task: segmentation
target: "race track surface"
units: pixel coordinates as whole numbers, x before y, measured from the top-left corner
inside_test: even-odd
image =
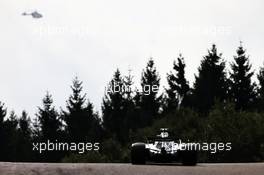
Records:
[[[158,164],[146,165],[116,164],[110,164],[82,163],[75,164],[71,163],[16,163],[0,162],[0,175],[173,175],[237,175],[264,175],[264,163],[223,164],[199,164],[193,167],[187,166],[183,166],[179,164],[172,164],[162,165]]]

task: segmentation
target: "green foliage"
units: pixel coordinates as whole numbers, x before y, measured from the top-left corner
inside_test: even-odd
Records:
[[[103,100],[102,110],[103,116],[103,125],[110,137],[111,136],[116,135],[117,139],[121,141],[125,140],[122,134],[124,127],[123,127],[125,123],[125,116],[124,101],[125,103],[124,91],[121,90],[124,85],[123,77],[121,75],[120,70],[119,72],[118,68],[114,74],[113,78],[110,82]]]
[[[14,111],[11,111],[10,115],[4,123],[4,135],[5,141],[2,143],[6,143],[4,148],[5,152],[6,160],[9,161],[15,161],[17,158],[17,151],[16,149],[18,136],[17,134],[18,122],[17,117]]]
[[[31,146],[32,144],[31,132],[32,134],[31,125],[30,127],[31,122],[30,118],[26,112],[27,111],[22,111],[22,115],[19,119],[18,121],[19,127],[17,132],[18,138],[17,136],[18,141],[17,139],[16,151],[17,149],[16,158],[17,156],[16,161],[25,162],[25,161],[27,162],[32,161],[33,154]]]
[[[19,130],[20,130],[22,135],[26,137],[29,137],[30,139],[31,134],[30,136],[31,132],[31,128],[30,125],[31,121],[26,111],[22,111],[22,115],[20,119],[19,120]]]
[[[195,80],[193,92],[194,98],[194,106],[201,112],[208,112],[214,104],[215,99],[222,101],[221,102],[225,100],[227,97],[228,87],[225,69],[225,62],[222,57],[222,54],[217,54],[217,49],[215,45],[212,45],[212,49],[208,51],[208,53],[201,62],[201,64],[198,70],[199,72],[198,76],[195,76]]]
[[[251,64],[249,63],[249,59],[245,54],[245,49],[240,45],[237,50],[237,56],[233,56],[235,61],[231,64],[231,67],[232,71],[230,76],[231,80],[231,95],[234,102],[236,106],[236,109],[241,110],[248,110],[250,106],[254,102],[255,94],[254,90],[256,85],[251,83],[251,77],[252,77],[254,73],[250,71],[251,69]]]
[[[0,155],[6,155],[4,154],[5,150],[5,145],[1,143],[7,143],[5,142],[6,140],[4,130],[4,119],[6,116],[7,110],[4,105],[4,103],[0,102],[0,138],[1,142],[0,147]],[[0,161],[3,160],[4,160],[4,158],[6,157],[2,156],[0,157]]]
[[[154,65],[154,59],[150,58],[145,69],[142,74],[141,81],[141,93],[138,93],[138,97],[135,97],[139,99],[137,106],[140,110],[140,123],[141,127],[145,127],[151,125],[153,121],[158,114],[160,109],[161,103],[160,105],[161,99],[162,98],[157,96],[158,92],[153,90],[152,87],[159,87],[160,85],[160,78],[155,66]],[[151,87],[146,95],[146,93],[145,93],[146,87]]]
[[[3,125],[4,119],[6,115],[7,111],[7,110],[4,105],[4,103],[0,102],[0,127],[4,126]]]
[[[257,76],[257,78],[259,82],[259,86],[257,90],[257,95],[256,106],[258,111],[262,111],[263,113],[264,109],[263,107],[264,105],[264,67],[261,67]]]
[[[260,98],[264,99],[264,67],[261,67],[257,76],[259,83],[260,87],[259,88],[259,94]]]
[[[62,139],[62,134],[61,136],[62,130],[62,123],[60,119],[60,117],[58,113],[53,105],[53,100],[51,94],[50,95],[48,91],[42,101],[43,105],[43,107],[38,107],[38,113],[36,114],[37,120],[39,122],[36,127],[36,131],[38,131],[38,132],[35,139],[34,137],[34,142],[47,142],[47,140],[52,141],[61,141]],[[45,151],[42,155],[38,154],[36,154],[36,158],[38,161],[51,162],[55,162],[60,160],[63,155],[57,152],[51,153],[53,152]]]
[[[210,113],[208,117],[207,134],[206,132],[208,141],[215,142],[232,142],[232,150],[223,152],[221,154],[215,155],[211,157],[210,161],[233,162],[242,161],[240,162],[258,161],[263,160],[263,154],[264,132],[264,115],[262,114],[251,112],[237,112],[232,104],[225,105],[218,104]]]
[[[139,119],[138,114],[138,112],[136,108],[137,100],[134,95],[135,93],[136,95],[135,90],[132,89],[132,85],[134,84],[133,79],[133,75],[132,77],[131,73],[129,69],[129,73],[126,77],[125,75],[123,81],[125,86],[129,89],[130,89],[129,91],[125,91],[124,95],[124,99],[123,108],[125,114],[124,115],[124,123],[123,128],[125,128],[125,130],[123,130],[123,135],[124,133],[126,140],[125,138],[126,143],[128,141],[127,139],[129,134],[129,130],[135,130],[139,127],[138,124]]]
[[[167,111],[171,111],[176,109],[180,107],[181,106],[185,107],[188,106],[188,97],[190,89],[188,82],[185,77],[185,66],[184,59],[180,53],[179,58],[178,56],[177,61],[178,62],[174,61],[173,66],[173,71],[175,72],[169,72],[171,73],[167,74],[167,80],[169,87],[166,91],[167,96],[166,103],[166,109],[163,110]]]
[[[130,156],[130,151],[129,151],[127,146],[123,146],[114,138],[110,138],[104,141],[103,141],[100,147],[101,147],[101,153],[107,157],[109,163],[110,162],[129,162]]]
[[[71,87],[72,91],[72,95],[69,98],[66,105],[67,111],[62,111],[63,115],[63,118],[66,124],[66,131],[68,135],[69,133],[69,141],[74,142],[80,142],[98,140],[96,139],[100,138],[101,133],[97,133],[98,135],[99,136],[94,135],[96,134],[91,132],[96,131],[100,132],[100,128],[99,122],[100,122],[96,113],[94,113],[93,106],[87,99],[86,101],[85,95],[82,95],[82,83],[76,76],[74,80],[73,80],[73,84]]]
[[[42,101],[43,105],[43,107],[38,107],[38,113],[36,114],[39,122],[40,131],[41,131],[40,136],[41,140],[45,141],[48,140],[55,140],[59,138],[59,136],[62,125],[61,121],[60,121],[58,112],[56,111],[54,106],[52,106],[53,104],[53,100],[51,94],[50,95],[48,91]]]
[[[145,141],[147,137],[152,136],[159,134],[159,129],[162,128],[169,128],[170,135],[171,135],[176,138],[183,140],[188,141],[188,140],[197,141],[201,138],[203,130],[201,119],[193,110],[182,108],[183,109],[173,111],[173,112],[167,114],[161,118],[156,120],[155,121],[151,127],[148,127],[138,130],[137,133],[133,134],[132,141]]]
[[[108,88],[104,96],[102,108],[103,126],[107,134],[106,138],[114,137],[123,144],[127,142],[129,131],[130,129],[134,130],[138,127],[137,116],[135,105],[135,100],[133,96],[133,92],[132,88],[133,82],[133,78],[130,73],[126,76],[122,76],[118,68],[114,74],[114,75],[107,88]]]

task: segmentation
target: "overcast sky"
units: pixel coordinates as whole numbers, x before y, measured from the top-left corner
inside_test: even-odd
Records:
[[[1,24],[0,33],[0,74],[1,78],[0,93],[0,101],[5,103],[9,111],[14,109],[19,115],[24,108],[32,116],[37,112],[37,106],[41,106],[41,100],[47,90],[52,94],[57,108],[65,108],[65,102],[71,93],[70,86],[73,78],[76,74],[83,82],[84,90],[90,100],[95,106],[96,110],[100,110],[104,89],[117,67],[124,75],[131,69],[137,83],[139,83],[140,75],[149,57],[153,57],[162,80],[162,87],[166,85],[166,73],[172,69],[172,62],[181,52],[185,58],[188,81],[193,82],[195,74],[202,58],[206,54],[212,43],[216,44],[219,51],[227,61],[231,61],[241,39],[249,55],[254,69],[258,69],[264,62],[263,42],[264,38],[264,0],[205,0],[201,1],[193,0],[135,0],[131,1],[119,0],[93,0],[0,0],[0,20]],[[30,12],[36,10],[44,16],[40,19],[34,19],[30,16],[22,16],[22,12]]]

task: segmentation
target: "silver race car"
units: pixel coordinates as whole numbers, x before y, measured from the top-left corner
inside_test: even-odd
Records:
[[[172,162],[182,162],[183,165],[188,165],[192,166],[196,165],[197,161],[197,151],[189,144],[191,143],[182,143],[181,140],[174,139],[170,137],[169,136],[168,129],[166,128],[161,128],[161,133],[155,137],[149,138],[147,139],[147,143],[137,142],[138,143],[133,143],[131,149],[131,160],[132,164],[144,164],[147,162],[169,163]]]

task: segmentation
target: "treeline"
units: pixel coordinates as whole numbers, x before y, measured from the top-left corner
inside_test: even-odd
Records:
[[[82,83],[76,76],[71,87],[72,92],[66,103],[66,109],[57,110],[54,106],[51,94],[47,92],[42,101],[43,105],[39,107],[36,116],[29,117],[25,111],[19,116],[12,111],[8,117],[4,103],[0,102],[0,161],[76,162],[130,162],[129,145],[135,141],[144,140],[146,136],[155,134],[160,127],[168,127],[173,135],[182,139],[200,142],[232,142],[232,150],[227,152],[219,152],[212,154],[203,151],[200,156],[200,161],[209,162],[230,162],[253,161],[263,161],[264,155],[264,66],[256,72],[252,71],[250,60],[241,44],[237,49],[229,71],[227,67],[227,63],[214,45],[210,48],[208,54],[204,56],[198,69],[193,86],[191,86],[185,76],[185,66],[184,57],[180,54],[173,64],[172,69],[166,76],[168,87],[163,90],[160,86],[160,78],[153,59],[149,59],[141,75],[140,88],[135,87],[133,77],[129,71],[127,75],[122,75],[118,69],[114,73],[113,77],[108,84],[103,98],[101,116],[93,108],[93,104],[87,99],[82,87]],[[100,149],[97,153],[93,151],[84,154],[62,151],[46,151],[41,154],[32,150],[32,142],[46,142],[47,140],[58,142],[101,142]],[[253,82],[252,77],[256,73],[258,82]],[[123,86],[127,90],[121,90]]]

